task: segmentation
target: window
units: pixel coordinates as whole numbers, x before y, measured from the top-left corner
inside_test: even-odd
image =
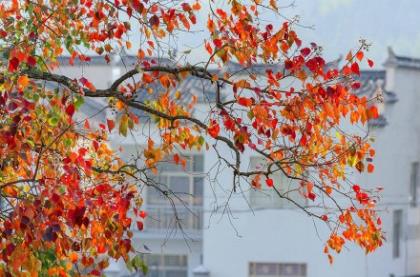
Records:
[[[417,205],[417,197],[418,175],[418,171],[419,163],[417,162],[413,162],[411,165],[410,187],[410,204],[412,207],[416,207]]]
[[[170,157],[167,162],[164,162],[158,165],[158,176],[154,177],[153,178],[157,186],[158,186],[163,190],[168,190],[174,193],[177,197],[172,197],[176,204],[202,205],[203,197],[203,186],[204,182],[203,165],[204,160],[202,155],[191,155],[189,156],[181,156],[187,160],[187,163],[185,169],[180,165],[174,163]],[[169,204],[167,199],[160,191],[153,187],[149,187],[147,193],[147,204]]]
[[[395,258],[399,258],[400,256],[400,241],[402,230],[402,210],[395,210],[393,213],[393,257]]]
[[[148,266],[148,273],[145,275],[141,275],[139,276],[154,277],[188,277],[188,264],[186,255],[145,255],[144,258],[145,262]]]
[[[265,178],[262,178],[261,181],[262,187],[259,189],[252,188],[250,192],[250,203],[251,207],[258,209],[259,208],[296,208],[296,205],[288,200],[280,197],[274,189],[266,186],[265,183]],[[305,206],[307,202],[306,198],[298,191],[299,187],[297,182],[289,178],[279,171],[275,173],[270,177],[274,180],[274,185],[280,193],[289,198],[295,201],[300,205]],[[255,157],[250,158],[250,170],[264,170],[266,167],[266,163],[264,159]]]
[[[306,264],[302,263],[259,263],[251,262],[249,265],[249,277],[307,277],[307,268]]]
[[[155,184],[158,188],[151,186],[147,187],[146,203],[149,215],[146,219],[145,225],[145,229],[169,229],[178,227],[179,222],[185,230],[202,230],[202,212],[204,180],[204,160],[203,155],[199,154],[194,155],[182,156],[187,162],[185,168],[172,162],[172,157],[168,159],[168,162],[164,162],[158,165],[158,176],[153,176]],[[166,191],[170,191],[169,197],[177,207],[174,208],[168,198],[159,190]]]

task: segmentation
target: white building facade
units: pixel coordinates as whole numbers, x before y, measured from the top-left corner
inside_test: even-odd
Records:
[[[360,249],[351,245],[336,256],[333,264],[329,265],[327,257],[321,252],[330,232],[324,224],[305,215],[302,211],[264,191],[255,191],[246,184],[240,187],[238,193],[231,195],[232,183],[232,173],[228,170],[215,170],[216,154],[212,151],[182,153],[189,157],[186,170],[176,166],[165,165],[154,178],[165,187],[189,195],[172,204],[176,206],[176,215],[172,205],[152,188],[144,188],[145,209],[149,215],[143,232],[135,231],[134,239],[138,250],[145,253],[144,257],[148,264],[150,277],[191,277],[200,276],[223,277],[411,277],[420,276],[420,189],[419,185],[420,143],[420,118],[416,115],[420,107],[420,59],[401,57],[391,51],[382,71],[363,71],[361,79],[363,86],[359,92],[371,96],[381,90],[385,101],[380,106],[381,115],[379,119],[369,123],[369,133],[375,138],[374,147],[376,151],[374,174],[354,175],[355,182],[374,188],[380,185],[384,188],[380,205],[384,231],[387,241],[375,253],[367,255]],[[110,66],[94,58],[90,65],[83,66],[83,74],[99,88],[104,88],[134,65],[134,61],[129,58],[125,60],[114,60]],[[122,154],[128,160],[139,151],[144,143],[141,129],[126,138],[115,136],[112,143],[123,148]],[[182,89],[192,94],[206,91],[201,103],[212,98],[212,89],[192,80]],[[106,276],[144,276],[139,273],[129,273],[121,261],[111,265]],[[80,77],[80,68],[62,66],[60,70],[70,77]],[[99,111],[102,104],[98,102],[89,102],[83,110],[87,115]],[[242,163],[245,169],[256,166],[258,160],[246,153]],[[198,117],[206,115],[206,106],[199,103],[195,112]],[[102,119],[113,115],[105,110],[96,117]]]

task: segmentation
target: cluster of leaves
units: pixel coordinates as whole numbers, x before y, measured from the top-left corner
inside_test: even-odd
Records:
[[[195,65],[162,64],[152,57],[158,54],[161,41],[182,31],[189,31],[196,22],[203,3],[198,1],[106,0],[11,0],[0,3],[0,32],[1,48],[4,58],[1,62],[0,109],[0,186],[3,205],[1,215],[0,273],[7,275],[31,275],[39,272],[52,275],[99,275],[108,264],[108,258],[124,258],[130,268],[145,268],[138,256],[131,260],[130,253],[135,252],[131,243],[132,233],[129,228],[135,220],[139,229],[143,229],[142,199],[137,188],[138,183],[149,184],[142,174],[149,170],[157,174],[157,164],[170,155],[177,164],[185,165],[186,161],[174,152],[176,148],[201,150],[212,141],[215,152],[233,173],[233,191],[241,179],[253,178],[252,185],[258,189],[264,176],[267,185],[311,216],[327,222],[333,231],[324,250],[332,260],[330,249],[339,252],[346,241],[354,241],[369,253],[382,244],[381,224],[376,213],[376,198],[358,185],[349,184],[345,172],[350,166],[359,171],[373,171],[372,159],[375,153],[366,138],[344,132],[341,126],[347,122],[364,125],[379,114],[370,100],[352,93],[361,85],[354,79],[360,74],[359,63],[365,61],[372,67],[372,62],[364,57],[364,43],[353,56],[350,52],[342,68],[325,62],[316,43],[304,46],[294,29],[295,22],[287,21],[280,25],[264,24],[259,15],[268,12],[278,15],[276,1],[230,1],[224,6],[212,0],[208,4],[207,28],[209,36],[202,47],[209,52],[209,59]],[[108,89],[97,89],[87,78],[73,79],[51,72],[59,66],[58,57],[67,51],[71,56],[70,62],[89,63],[91,58],[83,54],[85,50],[94,51],[110,63],[110,54],[116,49],[134,47],[128,37],[133,25],[143,38],[137,50],[137,66],[119,77]],[[141,123],[135,110],[148,113],[161,133],[160,140],[144,137],[147,144],[142,153],[144,169],[123,163],[107,144],[107,136],[117,126],[120,134],[125,137]],[[195,117],[192,111],[199,95],[194,95],[187,103],[181,100],[186,91],[176,91],[186,79],[192,77],[204,80],[214,85],[216,99],[207,103],[209,113],[206,119]],[[75,116],[85,98],[108,98],[109,107],[118,110],[118,121],[110,117],[97,128],[91,127],[88,119],[78,120]],[[320,214],[302,206],[278,191],[273,176],[278,171],[297,181],[302,195],[328,211]],[[268,165],[265,170],[241,171],[242,153],[250,151],[266,160]],[[210,65],[222,68],[233,62],[239,64],[241,74],[227,70],[213,71],[208,69]],[[253,72],[253,65],[266,64],[264,72]],[[228,146],[230,153],[218,152],[218,143]],[[150,94],[149,100],[139,97],[139,93]],[[52,83],[62,89],[50,89]]]

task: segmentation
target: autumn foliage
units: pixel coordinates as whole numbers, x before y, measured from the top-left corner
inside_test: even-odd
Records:
[[[0,185],[2,206],[0,224],[0,271],[2,276],[53,276],[100,275],[111,259],[123,258],[129,264],[135,252],[132,243],[133,225],[142,230],[145,213],[142,209],[142,199],[137,188],[138,184],[149,185],[142,173],[157,174],[157,164],[171,156],[180,167],[186,161],[175,152],[175,148],[214,151],[222,144],[229,148],[229,155],[218,152],[219,158],[234,175],[233,190],[239,180],[252,180],[251,185],[256,188],[267,186],[278,192],[280,198],[288,198],[278,191],[272,175],[279,171],[298,182],[300,195],[322,208],[313,210],[295,203],[303,212],[328,224],[332,230],[324,250],[332,260],[331,251],[340,252],[345,242],[354,242],[369,253],[382,244],[381,222],[376,213],[376,198],[361,184],[352,184],[345,174],[351,168],[361,172],[374,170],[372,162],[375,153],[366,138],[341,128],[342,124],[364,125],[379,115],[371,100],[356,95],[361,62],[373,67],[373,62],[365,57],[366,44],[349,54],[341,66],[324,60],[316,43],[305,44],[299,38],[295,21],[264,23],[259,14],[281,14],[274,0],[229,1],[225,5],[212,1],[103,0],[12,0],[0,2],[0,47],[1,51],[0,118]],[[71,55],[70,63],[89,63],[91,59],[86,53],[100,55],[108,63],[113,53],[123,48],[137,54],[137,66],[122,75],[108,89],[97,89],[88,78],[74,79],[54,73],[60,66],[58,56]],[[160,64],[157,59],[162,41],[181,32],[190,32],[195,26],[203,26],[208,35],[201,47],[209,57],[192,65],[183,63]],[[141,111],[151,116],[155,125],[162,132],[159,140],[145,136],[146,147],[142,150],[143,168],[124,162],[109,145],[108,137],[111,131],[126,136],[143,122],[134,111]],[[173,91],[190,76],[213,83],[216,99],[207,103],[210,108],[206,119],[195,118],[192,111],[199,95],[190,98],[188,103],[179,100],[186,91]],[[119,113],[118,119],[107,118],[95,129],[88,120],[75,116],[87,98],[103,98]],[[266,160],[267,168],[254,171],[244,171],[242,155],[248,150]],[[133,32],[140,33],[143,39],[139,45],[134,45],[129,36]],[[140,101],[137,93],[147,93],[154,96],[151,101]],[[237,64],[243,74],[223,69],[233,63]],[[258,65],[267,65],[262,73],[256,74],[251,69]],[[157,83],[161,91],[153,91]]]

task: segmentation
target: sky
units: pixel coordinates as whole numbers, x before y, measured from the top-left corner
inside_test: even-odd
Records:
[[[420,58],[420,1],[414,0],[302,0],[295,0],[295,8],[289,9],[288,13],[301,15],[301,24],[315,26],[313,30],[302,28],[300,34],[307,40],[314,40],[323,46],[325,55],[330,58],[347,53],[348,49],[357,47],[359,39],[364,38],[372,45],[368,54],[380,66],[387,58],[387,47],[391,47],[397,55],[402,55]]]
[[[296,29],[303,41],[308,43],[315,42],[323,47],[325,57],[329,60],[335,59],[342,55],[346,55],[349,50],[358,48],[360,39],[365,39],[372,44],[366,56],[374,60],[377,68],[381,68],[387,57],[387,48],[391,47],[397,55],[402,55],[420,58],[420,0],[298,0],[294,0],[294,6],[282,9],[282,14],[288,17],[299,16],[301,26]],[[178,48],[181,52],[186,49],[197,47],[203,42],[205,35],[202,31],[183,35],[178,40]],[[200,46],[198,50],[194,50],[190,53],[192,60],[202,60],[204,54]],[[272,16],[267,19],[273,23],[280,25],[284,19]],[[293,2],[292,0],[278,0],[279,6],[287,6]],[[206,16],[202,16],[199,21],[205,22]],[[218,0],[222,2],[227,0]]]

